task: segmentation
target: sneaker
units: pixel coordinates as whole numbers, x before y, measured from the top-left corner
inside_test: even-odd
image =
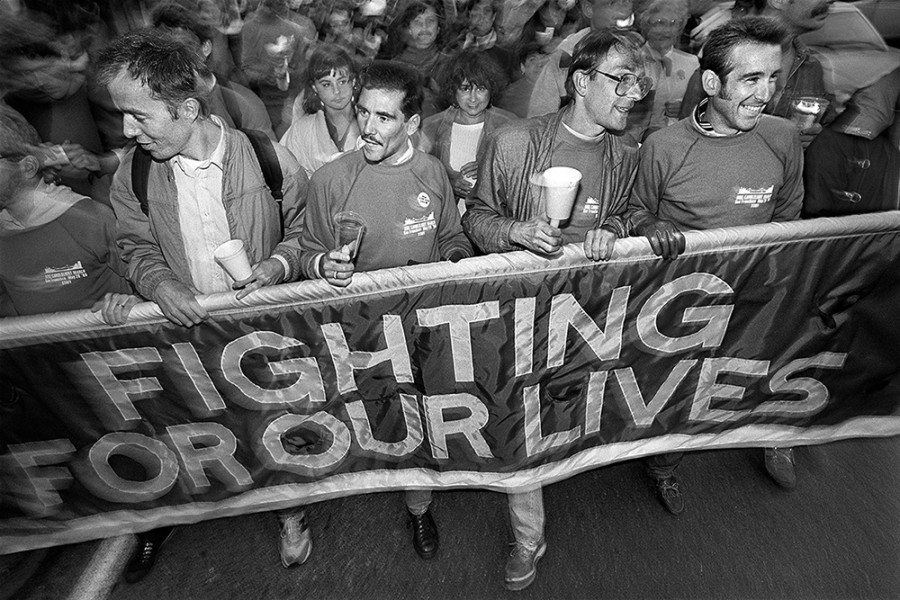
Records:
[[[655,483],[657,495],[661,502],[668,512],[674,515],[679,515],[684,512],[685,506],[683,496],[679,488],[679,484],[674,475],[661,479],[657,479]]]
[[[138,542],[133,554],[126,567],[124,575],[126,582],[131,584],[141,581],[152,569],[158,557],[159,552],[164,543],[171,537],[175,527],[160,527],[150,531],[138,534]]]
[[[796,486],[796,474],[795,474],[793,453],[791,448],[764,448],[764,460],[766,472],[778,485],[786,489],[794,489]]]
[[[303,564],[309,557],[312,551],[312,539],[305,512],[301,511],[281,519],[280,554],[282,565],[287,568],[294,564]]]
[[[545,540],[541,539],[536,548],[531,549],[519,543],[515,543],[506,564],[505,579],[505,587],[512,591],[520,591],[530,586],[536,576],[536,569],[537,563],[546,552],[547,546]]]

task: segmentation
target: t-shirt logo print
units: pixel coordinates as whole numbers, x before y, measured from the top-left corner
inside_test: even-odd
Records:
[[[409,217],[404,220],[403,233],[404,236],[411,235],[415,235],[420,236],[424,235],[427,231],[436,229],[436,222],[433,210],[432,212],[427,215],[420,217]]]
[[[742,205],[751,205],[751,207],[755,207],[761,204],[770,202],[774,189],[774,185],[767,188],[747,188],[739,187],[736,194],[735,200],[735,204]]]
[[[46,286],[57,287],[71,284],[73,281],[87,277],[86,271],[83,267],[81,261],[77,261],[75,264],[59,267],[45,267],[44,272],[44,282]]]

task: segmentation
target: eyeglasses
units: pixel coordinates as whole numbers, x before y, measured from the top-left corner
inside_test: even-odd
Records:
[[[640,94],[640,99],[644,98],[651,91],[653,84],[652,78],[648,77],[639,77],[633,74],[627,74],[619,76],[612,75],[601,71],[595,68],[587,72],[589,75],[597,73],[617,82],[615,92],[618,96],[623,97],[627,96],[629,92],[637,86]]]

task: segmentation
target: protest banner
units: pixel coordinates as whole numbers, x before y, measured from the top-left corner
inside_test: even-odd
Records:
[[[1,336],[0,552],[4,553],[325,500],[344,495],[396,489],[474,487],[498,491],[525,490],[615,462],[673,450],[816,444],[846,438],[900,434],[900,238],[900,213],[881,214],[686,233],[687,252],[672,262],[654,257],[643,237],[617,241],[614,261],[594,264],[574,244],[552,258],[521,252],[357,274],[346,290],[316,280],[263,289],[238,302],[232,293],[203,297],[212,318],[190,330],[170,324],[152,303],[137,306],[126,326],[108,327],[88,311],[3,320]]]

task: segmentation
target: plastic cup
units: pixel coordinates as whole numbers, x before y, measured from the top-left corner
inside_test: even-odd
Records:
[[[559,223],[570,218],[572,210],[582,175],[579,170],[569,167],[551,167],[544,171],[539,180],[543,190],[547,215],[554,227],[558,227]]]
[[[243,241],[239,239],[233,239],[220,245],[214,252],[214,258],[236,282],[250,277],[252,271]]]
[[[792,110],[791,119],[802,132],[815,126],[824,114],[830,103],[827,99],[818,97],[808,96],[804,96],[795,99],[792,103]]]
[[[356,258],[366,227],[365,223],[361,216],[357,213],[352,211],[342,211],[335,214],[333,218],[335,229],[335,237],[338,251],[345,246],[349,248],[351,260]]]

